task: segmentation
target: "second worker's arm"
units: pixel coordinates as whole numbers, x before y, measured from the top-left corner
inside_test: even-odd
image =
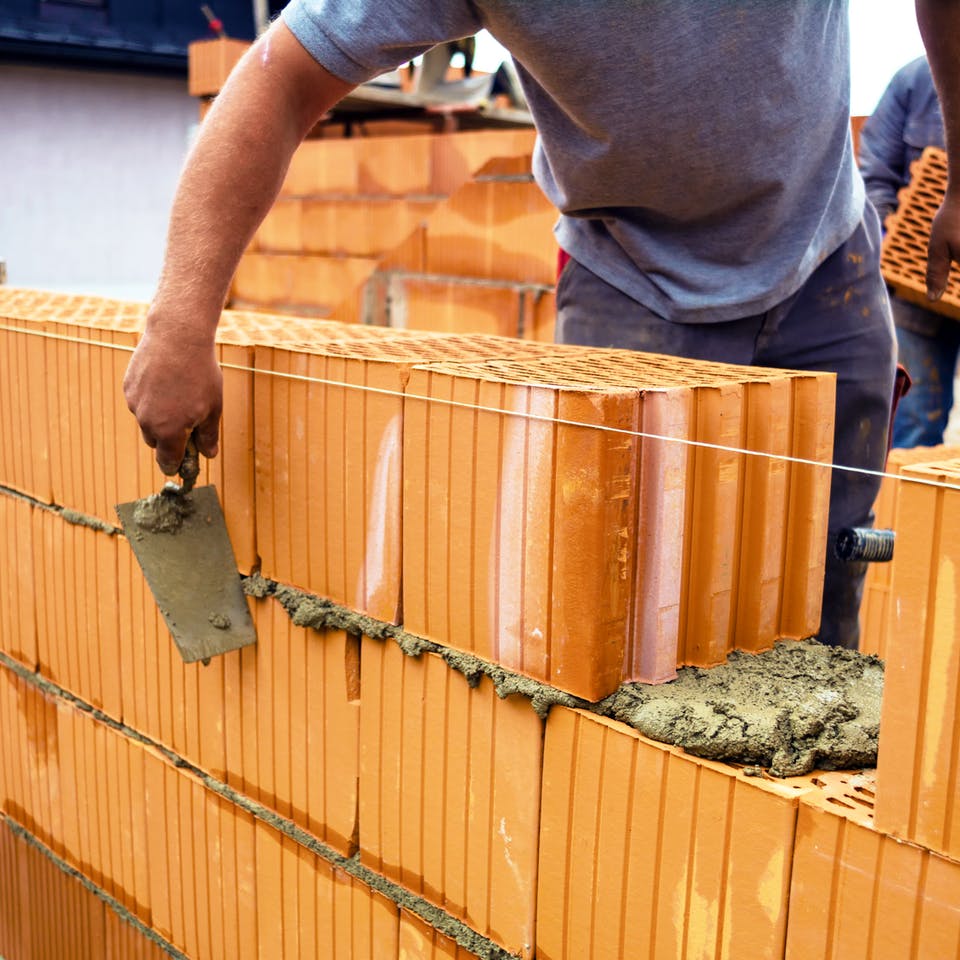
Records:
[[[182,459],[187,438],[196,429],[198,447],[205,456],[216,455],[222,399],[222,376],[215,357],[214,336],[231,278],[248,243],[277,196],[293,153],[320,116],[353,88],[323,68],[306,51],[280,20],[250,48],[232,73],[203,124],[181,175],[172,209],[162,272],[155,296],[148,312],[145,331],[123,379],[126,400],[164,473],[174,474]]]
[[[940,102],[943,116],[949,167],[947,191],[943,204],[933,221],[929,249],[927,275],[927,292],[931,299],[939,298],[946,287],[951,261],[960,262],[960,0],[916,0],[917,17]]]

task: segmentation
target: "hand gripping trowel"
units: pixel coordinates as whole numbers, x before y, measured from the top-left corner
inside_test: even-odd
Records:
[[[199,457],[194,439],[190,438],[179,470],[182,486],[169,481],[159,493],[115,508],[137,560],[182,657],[185,662],[202,661],[255,642],[256,633],[242,588],[236,562],[215,486],[193,487],[199,472]]]

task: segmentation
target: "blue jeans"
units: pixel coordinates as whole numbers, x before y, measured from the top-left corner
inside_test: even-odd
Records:
[[[571,260],[557,284],[557,342],[632,349],[732,363],[838,373],[833,463],[879,471],[885,466],[888,428],[895,371],[895,342],[888,295],[879,270],[880,229],[874,209],[868,205],[862,223],[850,238],[821,265],[798,292],[764,314],[728,322],[688,324],[666,321]],[[856,650],[859,640],[859,609],[866,563],[837,561],[832,552],[835,534],[845,526],[872,526],[874,501],[879,489],[879,477],[833,470],[829,516],[829,532],[820,639],[826,643]]]
[[[893,446],[903,448],[941,445],[953,402],[954,380],[960,348],[960,322],[928,310],[920,305],[907,302],[894,297],[891,301],[898,345],[899,362],[905,366],[912,380],[911,389],[898,405],[893,428]]]

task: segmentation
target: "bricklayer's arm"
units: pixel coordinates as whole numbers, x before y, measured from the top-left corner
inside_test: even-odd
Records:
[[[223,382],[214,355],[214,335],[232,275],[255,230],[276,199],[294,150],[323,113],[351,90],[353,85],[331,74],[312,58],[280,20],[254,44],[234,70],[204,123],[183,170],[172,209],[164,263],[156,294],[148,314],[145,332],[123,381],[127,401],[165,474],[176,474],[189,434],[196,429],[198,448],[207,456],[216,455]]]
[[[948,187],[943,205],[934,220],[931,233],[927,275],[928,296],[935,299],[942,294],[946,286],[951,260],[960,262],[960,0],[916,0],[917,17],[940,100],[944,123],[949,161]]]

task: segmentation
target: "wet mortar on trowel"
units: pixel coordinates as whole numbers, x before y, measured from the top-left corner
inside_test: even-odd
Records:
[[[133,516],[138,528],[149,533],[161,533],[174,534],[180,531],[185,521],[193,513],[193,504],[176,484],[168,484],[161,492],[149,496],[137,502]]]

